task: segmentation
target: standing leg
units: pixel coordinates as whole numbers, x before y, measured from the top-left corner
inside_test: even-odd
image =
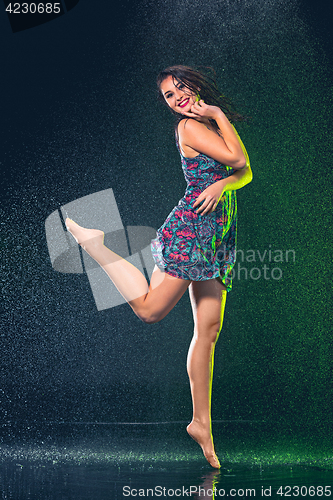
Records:
[[[219,469],[220,465],[214,450],[213,439],[211,429],[211,398],[214,358],[215,345],[222,327],[223,318],[227,292],[225,286],[217,279],[200,282],[192,282],[189,289],[194,321],[194,335],[189,349],[187,366],[190,382],[193,407],[193,418],[187,429],[190,436],[199,443],[208,462],[215,468]]]
[[[71,220],[67,218],[66,225],[68,230],[82,247],[102,268],[113,282],[119,291],[132,308],[136,315],[146,323],[155,323],[164,318],[180,299],[185,292],[191,281],[176,278],[164,273],[157,268],[153,273],[150,285],[149,286],[146,279],[143,275],[136,267],[112,251],[104,245],[104,233],[99,230],[83,228]]]

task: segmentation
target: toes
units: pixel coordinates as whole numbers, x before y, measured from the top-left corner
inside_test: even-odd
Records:
[[[220,468],[220,464],[218,459],[215,453],[213,454],[208,454],[204,453],[204,455],[207,460],[212,467],[216,468]]]
[[[209,460],[210,465],[215,468],[220,468],[220,464],[216,456],[214,458],[213,456],[211,460]]]
[[[66,218],[65,223],[65,225],[68,231],[71,232],[73,230],[73,226],[78,226],[74,221],[68,218]]]

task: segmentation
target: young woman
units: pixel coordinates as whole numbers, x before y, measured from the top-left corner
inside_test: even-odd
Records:
[[[141,271],[103,245],[104,234],[101,230],[83,228],[66,218],[66,226],[75,239],[105,271],[139,318],[147,323],[155,323],[164,318],[179,300],[188,288],[193,312],[194,324],[194,335],[189,349],[187,366],[193,404],[193,418],[187,429],[190,436],[199,443],[208,462],[215,468],[220,467],[214,448],[211,430],[211,394],[215,345],[222,326],[227,290],[231,289],[231,271],[235,261],[236,246],[236,221],[237,209],[235,191],[253,180],[246,150],[230,121],[236,121],[243,118],[230,110],[228,101],[221,95],[214,81],[203,73],[185,66],[173,66],[159,73],[157,81],[160,96],[177,117],[176,140],[181,157],[187,187],[185,195],[170,214],[152,242],[152,251],[156,264],[149,286]]]

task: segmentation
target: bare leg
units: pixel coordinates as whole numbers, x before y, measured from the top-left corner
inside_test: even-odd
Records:
[[[187,429],[190,436],[199,443],[208,462],[215,468],[219,469],[220,465],[214,450],[213,439],[211,431],[211,398],[215,345],[222,325],[227,291],[224,285],[216,279],[200,282],[192,282],[189,289],[195,325],[193,338],[189,349],[187,366],[190,382],[193,405],[193,418]]]
[[[190,280],[184,280],[172,277],[156,268],[154,272],[149,286],[144,276],[137,268],[121,257],[107,248],[104,244],[104,233],[99,230],[82,228],[70,219],[66,218],[66,223],[67,229],[81,246],[103,269],[132,308],[136,315],[145,322],[150,323],[154,323],[164,318],[180,299],[190,284]]]

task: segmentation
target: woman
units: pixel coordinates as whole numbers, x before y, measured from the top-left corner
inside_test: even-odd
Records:
[[[152,243],[152,251],[156,264],[149,286],[143,274],[128,262],[103,245],[104,233],[99,230],[82,228],[68,218],[65,224],[76,240],[105,271],[139,318],[147,323],[155,323],[163,319],[179,300],[188,287],[193,312],[194,324],[194,335],[189,349],[187,366],[190,382],[193,405],[193,418],[187,429],[190,436],[199,443],[208,462],[215,468],[220,467],[214,448],[211,430],[211,393],[215,344],[222,326],[227,290],[231,289],[231,271],[235,261],[236,223],[236,202],[235,191],[251,181],[252,175],[247,153],[229,119],[235,121],[243,118],[232,112],[225,98],[221,96],[214,81],[200,72],[185,66],[173,66],[160,73],[157,80],[160,96],[177,117],[176,139],[187,184],[186,193],[158,231],[157,237]]]

